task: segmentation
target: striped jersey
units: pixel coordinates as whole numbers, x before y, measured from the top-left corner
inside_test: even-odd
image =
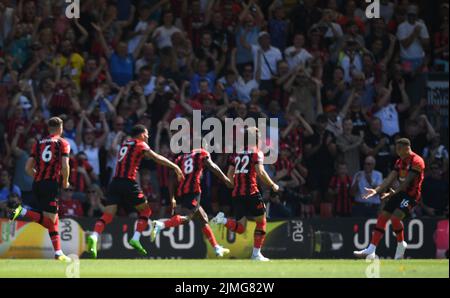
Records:
[[[229,165],[234,168],[234,188],[232,192],[232,197],[241,196],[247,196],[255,194],[259,192],[257,184],[257,180],[256,165],[263,163],[264,154],[260,151],[245,151],[231,155],[229,161]]]
[[[190,152],[181,155],[176,158],[175,163],[179,166],[182,171],[184,175],[184,179],[179,183],[177,191],[177,196],[179,197],[183,195],[201,193],[201,178],[203,174],[204,166],[204,160],[210,158],[210,154],[202,148],[203,149],[196,149]]]
[[[34,181],[50,180],[59,182],[61,177],[62,157],[69,157],[70,151],[70,145],[64,138],[52,134],[41,139],[36,142],[32,149],[31,156],[35,161],[35,168]]]
[[[124,178],[136,181],[137,172],[139,168],[141,161],[144,156],[145,152],[151,151],[149,145],[143,141],[135,139],[126,139],[122,144],[117,157],[117,163],[114,178]]]

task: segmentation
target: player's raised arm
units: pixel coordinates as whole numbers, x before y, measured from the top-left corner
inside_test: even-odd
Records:
[[[181,170],[177,165],[166,158],[165,157],[158,154],[152,150],[151,149],[147,151],[146,152],[145,157],[153,160],[157,163],[164,166],[171,168],[175,171],[175,173],[177,176],[177,180],[180,181],[184,178],[184,176]]]
[[[255,166],[255,170],[258,176],[267,186],[271,187],[271,188],[274,192],[278,192],[279,188],[279,187],[269,176],[265,170],[263,164],[256,164]]]
[[[397,178],[398,174],[395,170],[390,172],[390,173],[383,181],[379,186],[374,189],[370,188],[366,188],[366,193],[362,198],[364,199],[368,199],[378,194],[381,194],[387,191],[388,189],[393,183]]]
[[[207,158],[205,158],[205,164],[210,171],[214,173],[213,174],[222,180],[229,188],[233,188],[233,183],[231,182],[232,180],[224,174],[218,165],[213,162],[210,156]]]

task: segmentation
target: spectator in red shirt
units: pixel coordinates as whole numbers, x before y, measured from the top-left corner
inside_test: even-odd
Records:
[[[61,191],[61,197],[59,201],[59,209],[58,213],[61,218],[68,217],[82,217],[84,214],[83,208],[81,202],[78,200],[73,199],[73,193],[74,189],[71,187],[69,188]]]
[[[344,162],[340,162],[336,168],[336,174],[331,178],[328,191],[329,194],[332,199],[334,207],[334,215],[343,217],[347,217],[351,216],[352,204],[351,190],[352,182],[352,178],[348,174],[347,166]]]
[[[70,183],[76,192],[84,193],[92,183],[93,181],[97,181],[98,178],[93,171],[93,169],[89,162],[87,161],[87,157],[85,153],[81,151],[77,153],[75,157],[71,157],[69,162],[71,171],[69,178]]]

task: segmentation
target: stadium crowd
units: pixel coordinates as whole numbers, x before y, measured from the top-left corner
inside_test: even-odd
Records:
[[[150,145],[155,151],[172,158],[169,143],[172,133],[169,128],[170,121],[178,117],[190,118],[194,109],[201,109],[203,117],[278,118],[280,147],[277,164],[265,167],[283,191],[277,194],[264,190],[270,218],[296,217],[375,216],[381,204],[379,197],[363,200],[364,187],[376,187],[391,169],[396,158],[393,144],[397,137],[408,137],[412,142],[412,149],[423,156],[427,165],[421,205],[416,209],[415,216],[440,216],[448,212],[448,129],[438,107],[428,104],[424,78],[429,73],[448,73],[448,1],[433,1],[380,0],[380,18],[366,18],[366,1],[342,0],[160,0],[81,1],[80,19],[68,19],[65,15],[64,1],[0,0],[0,217],[8,200],[22,200],[24,204],[33,207],[32,180],[25,172],[25,163],[37,138],[46,134],[46,118],[59,115],[64,121],[64,136],[71,144],[71,188],[60,193],[60,215],[99,217],[102,213],[105,188],[113,175],[118,147],[134,124],[141,123],[150,129]],[[156,217],[166,216],[172,211],[169,196],[169,170],[144,160],[139,175],[140,183]],[[202,203],[209,214],[231,211],[231,192],[209,173],[205,173]],[[227,155],[213,155],[214,160],[226,171]],[[126,207],[120,214],[134,216]]]

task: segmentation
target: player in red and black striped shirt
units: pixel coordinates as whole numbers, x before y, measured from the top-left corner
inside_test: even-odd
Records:
[[[141,244],[140,239],[141,234],[148,226],[148,221],[152,211],[141,189],[136,180],[138,169],[143,158],[148,158],[153,160],[157,163],[175,170],[178,180],[182,180],[184,177],[180,168],[169,160],[151,150],[147,143],[149,135],[145,126],[141,125],[137,125],[132,128],[131,137],[123,142],[117,156],[116,170],[113,179],[108,188],[106,207],[102,216],[96,222],[93,234],[88,237],[88,251],[94,259],[97,257],[97,245],[98,237],[103,231],[106,225],[110,223],[117,211],[119,204],[130,203],[135,207],[139,214],[139,217],[133,238],[128,243],[142,255],[148,254]]]
[[[222,257],[225,253],[229,253],[229,250],[224,248],[218,244],[208,223],[208,217],[204,209],[200,206],[201,190],[201,179],[205,166],[210,170],[226,184],[231,188],[233,185],[229,179],[211,159],[210,155],[205,149],[195,149],[188,153],[182,154],[174,161],[182,170],[184,174],[184,179],[178,185],[176,193],[177,209],[177,214],[170,219],[165,221],[155,221],[151,236],[152,241],[156,240],[156,236],[163,228],[174,227],[187,223],[192,219],[197,219],[200,223],[202,227],[202,231],[212,246],[215,250],[216,255]]]
[[[382,184],[374,189],[366,189],[367,193],[362,197],[366,199],[376,195],[380,195],[380,199],[386,201],[382,211],[378,217],[376,226],[372,234],[371,244],[366,249],[359,251],[354,251],[354,255],[359,258],[374,258],[376,255],[376,247],[384,235],[385,231],[386,223],[390,220],[397,239],[397,247],[394,259],[403,259],[407,244],[404,240],[403,224],[402,220],[409,215],[411,210],[416,206],[421,197],[421,188],[424,177],[425,163],[422,158],[411,150],[411,143],[409,139],[401,138],[396,141],[396,152],[399,158],[395,164],[394,170],[383,180]]]
[[[258,177],[276,193],[280,187],[274,183],[265,170],[263,164],[264,154],[257,148],[252,149],[247,147],[245,150],[232,155],[230,159],[230,165],[228,171],[228,177],[234,181],[234,188],[232,193],[233,199],[233,207],[235,215],[234,219],[225,217],[223,213],[219,212],[216,217],[211,220],[215,223],[224,225],[230,230],[240,234],[244,233],[246,217],[254,217],[256,224],[254,235],[254,246],[252,255],[252,259],[260,261],[269,261],[261,253],[261,248],[265,239],[266,223],[266,208],[258,188],[257,181]],[[244,140],[256,140],[257,145],[260,138],[257,127],[250,127],[245,129],[244,136]]]
[[[40,206],[40,212],[25,209],[21,206],[12,206],[10,219],[14,220],[20,215],[40,224],[48,230],[55,252],[55,259],[63,261],[69,261],[71,260],[62,253],[58,226],[59,222],[58,215],[58,203],[57,198],[61,181],[63,188],[69,188],[69,175],[70,171],[69,160],[70,147],[68,142],[61,137],[63,130],[63,120],[57,117],[49,118],[47,125],[50,135],[41,139],[34,145],[31,155],[26,164],[26,173],[34,178],[33,185],[33,192]]]

